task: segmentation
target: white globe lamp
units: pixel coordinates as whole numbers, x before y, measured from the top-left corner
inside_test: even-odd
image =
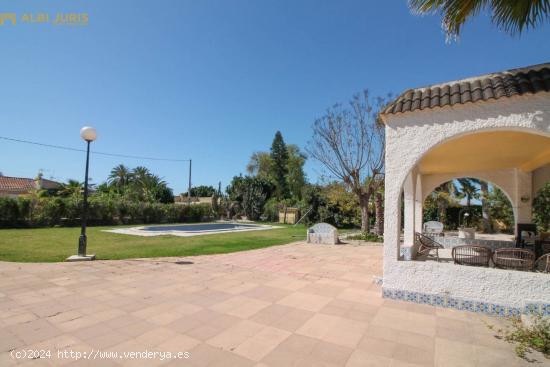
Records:
[[[81,127],[80,134],[81,138],[86,141],[89,142],[95,141],[97,137],[97,133],[95,128],[87,126],[86,126],[82,128]]]

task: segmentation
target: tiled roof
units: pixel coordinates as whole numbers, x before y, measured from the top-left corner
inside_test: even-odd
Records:
[[[395,114],[459,104],[472,103],[494,99],[541,92],[550,92],[550,62],[518,69],[514,69],[480,76],[426,87],[407,90],[392,102],[383,110],[382,114]]]
[[[23,192],[29,192],[32,190],[37,188],[36,183],[34,179],[4,176],[0,176],[0,191]],[[60,184],[54,181],[42,179],[42,188],[48,189],[60,187]]]
[[[33,179],[23,178],[0,176],[0,190],[11,191],[29,191],[36,188],[35,182]]]

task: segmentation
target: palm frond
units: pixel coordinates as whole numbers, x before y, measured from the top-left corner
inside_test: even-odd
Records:
[[[428,14],[441,13],[442,17],[442,26],[448,37],[453,38],[459,36],[462,27],[469,18],[478,15],[481,11],[486,11],[490,14],[492,21],[498,27],[511,35],[520,34],[526,29],[538,27],[550,18],[550,0],[409,0],[409,6],[412,12],[418,14]]]

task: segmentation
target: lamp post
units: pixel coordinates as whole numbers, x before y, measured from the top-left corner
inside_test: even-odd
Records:
[[[87,255],[86,252],[87,242],[86,229],[88,210],[88,181],[89,163],[90,143],[95,140],[96,140],[97,136],[96,130],[92,127],[85,126],[80,131],[81,138],[87,142],[85,174],[84,186],[83,207],[82,216],[81,233],[79,238],[78,251],[78,255],[74,255],[68,258],[67,261],[87,261],[95,259],[95,255]]]

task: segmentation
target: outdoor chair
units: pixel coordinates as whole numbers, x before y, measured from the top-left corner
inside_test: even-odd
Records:
[[[518,223],[516,230],[516,247],[519,248],[534,247],[536,235],[537,235],[537,228],[536,224],[526,223]]]
[[[496,268],[506,269],[521,270],[532,270],[535,262],[535,255],[533,251],[528,250],[524,249],[512,248],[499,248],[494,251],[493,258],[493,262]]]
[[[541,248],[542,254],[545,254],[550,253],[550,232],[541,232],[539,235],[539,241],[541,241]]]
[[[444,234],[443,233],[444,226],[441,222],[435,221],[429,221],[423,224],[423,233],[427,234],[440,236]]]
[[[489,247],[470,245],[460,245],[462,246],[457,246],[452,249],[452,257],[455,264],[463,265],[478,266],[488,267],[491,259],[492,251]]]
[[[550,273],[550,254],[545,254],[538,259],[535,264],[535,271],[547,273]]]
[[[317,223],[308,229],[307,232],[306,243],[323,244],[338,244],[340,243],[337,229],[333,226],[329,224],[325,223]]]
[[[439,255],[438,250],[444,248],[443,246],[430,237],[417,232],[415,232],[415,242],[418,246],[418,250],[417,255],[423,255],[430,256],[430,253],[434,250],[436,259],[439,263]]]

